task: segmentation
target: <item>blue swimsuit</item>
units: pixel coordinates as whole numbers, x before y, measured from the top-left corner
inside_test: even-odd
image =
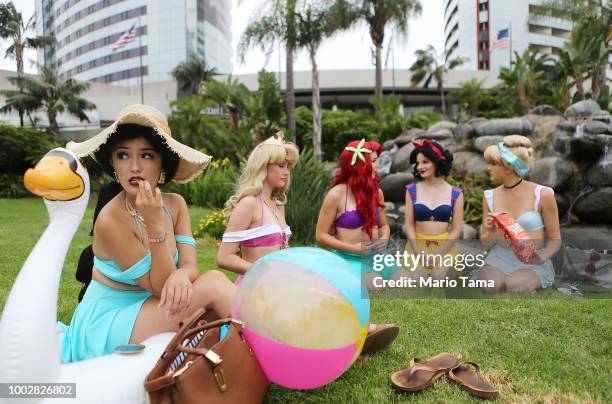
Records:
[[[89,359],[113,353],[117,346],[129,343],[134,325],[142,305],[152,294],[146,290],[121,290],[103,284],[92,279],[82,300],[77,307],[73,316],[69,327],[58,321],[58,327],[64,334],[61,350],[61,359],[63,363]],[[144,257],[131,267],[123,270],[111,260],[94,257],[94,265],[101,274],[114,281],[129,285],[139,285],[135,280],[145,275],[151,269],[151,255],[150,250]],[[195,240],[192,236],[175,235],[176,243],[185,244],[195,247]],[[173,261],[178,265],[179,259],[179,253],[177,248]],[[139,221],[135,218],[142,239],[143,234]],[[165,210],[172,223],[172,217],[164,206]]]

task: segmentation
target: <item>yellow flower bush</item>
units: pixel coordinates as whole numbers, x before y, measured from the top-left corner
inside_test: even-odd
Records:
[[[194,237],[199,238],[203,237],[204,235],[208,235],[213,237],[216,239],[220,239],[224,233],[227,223],[227,219],[224,215],[222,211],[218,210],[202,218],[199,223],[194,233]]]

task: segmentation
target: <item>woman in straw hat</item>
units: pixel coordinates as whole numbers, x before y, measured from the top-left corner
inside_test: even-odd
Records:
[[[497,188],[485,191],[483,201],[483,223],[480,240],[488,247],[495,244],[486,257],[485,266],[480,272],[480,279],[492,280],[496,286],[484,289],[489,292],[499,292],[528,293],[540,288],[550,287],[554,280],[555,272],[550,258],[559,250],[561,238],[557,206],[552,189],[523,179],[528,172],[533,154],[532,142],[524,136],[513,135],[504,137],[499,144],[489,146],[484,153],[484,157],[489,163],[489,173],[492,181],[499,184]],[[528,262],[521,261],[498,230],[489,215],[495,212],[508,212],[527,231],[531,240],[535,243],[538,250],[533,258]],[[549,241],[543,242],[546,235]]]
[[[182,197],[176,194],[162,194],[157,185],[173,180],[182,183],[195,179],[207,166],[212,158],[173,139],[165,117],[160,111],[145,105],[131,105],[122,110],[114,123],[94,137],[81,143],[71,142],[66,146],[78,156],[92,155],[122,188],[99,212],[93,228],[93,263],[91,283],[73,315],[70,326],[61,325],[65,335],[62,347],[62,362],[69,362],[87,359],[112,353],[117,346],[129,343],[138,343],[157,333],[178,330],[180,321],[202,307],[214,310],[220,316],[228,316],[231,298],[236,288],[221,272],[213,271],[198,276],[195,247],[187,205]]]
[[[290,169],[299,162],[299,154],[296,146],[283,140],[283,132],[278,132],[276,137],[271,137],[258,145],[250,154],[237,186],[236,193],[226,202],[224,212],[228,218],[228,224],[218,252],[217,263],[219,267],[236,272],[239,276],[236,284],[257,259],[271,252],[287,247],[291,231],[285,220],[286,193],[290,182]]]

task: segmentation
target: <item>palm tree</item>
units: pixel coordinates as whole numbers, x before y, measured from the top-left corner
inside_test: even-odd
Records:
[[[5,98],[5,105],[0,108],[0,113],[10,113],[14,111],[18,112],[20,117],[20,126],[24,127],[24,114],[28,116],[31,125],[35,127],[35,121],[31,114],[38,110],[41,106],[40,100],[32,95],[25,92],[23,86],[19,80],[19,77],[7,77],[8,81],[15,86],[18,90],[0,90],[0,95]]]
[[[499,74],[499,79],[510,89],[517,94],[521,112],[525,114],[532,108],[532,101],[536,95],[536,90],[540,87],[545,79],[545,64],[551,60],[549,56],[530,51],[526,49],[521,56],[515,51],[515,57],[511,68],[502,67]]]
[[[204,95],[226,108],[229,114],[231,130],[236,134],[239,132],[239,116],[244,113],[251,94],[247,87],[236,79],[230,74],[223,83],[212,79],[204,84]]]
[[[553,89],[553,94],[555,99],[560,99],[563,110],[565,110],[571,106],[571,90],[575,83],[571,79],[574,68],[571,58],[567,51],[562,49],[559,53],[559,61],[554,65],[555,81],[555,85]]]
[[[464,63],[463,58],[457,58],[449,60],[441,61],[441,59],[446,59],[445,53],[439,56],[433,46],[429,45],[425,50],[417,50],[415,53],[417,59],[409,69],[412,73],[411,78],[411,84],[413,88],[425,79],[423,86],[427,88],[434,77],[436,81],[438,92],[440,93],[442,105],[442,113],[446,115],[446,106],[444,93],[443,89],[444,77],[448,70],[452,69]]]
[[[217,70],[213,67],[209,68],[205,60],[196,56],[191,56],[185,61],[176,66],[171,72],[172,77],[177,81],[182,91],[191,95],[192,95],[199,91],[201,86],[202,82],[209,80],[213,76],[217,74]]]
[[[321,136],[321,107],[318,71],[316,59],[317,52],[321,44],[324,39],[331,36],[339,30],[349,27],[345,23],[344,25],[341,17],[344,10],[338,3],[315,1],[307,4],[296,12],[296,44],[298,48],[306,48],[310,58],[312,69],[312,95],[313,129],[313,146],[315,158],[320,162],[322,161]]]
[[[409,17],[419,15],[422,8],[419,0],[352,0],[350,9],[346,14],[348,18],[355,22],[364,21],[367,23],[372,41],[375,47],[376,73],[375,86],[375,96],[382,99],[383,95],[382,86],[382,71],[381,60],[382,46],[385,34],[385,28],[388,26],[394,26],[400,34],[407,34]]]
[[[67,112],[80,120],[89,122],[89,118],[85,112],[96,108],[95,104],[79,96],[89,88],[89,83],[83,82],[78,82],[73,79],[65,80],[59,77],[57,69],[54,65],[39,66],[39,76],[25,76],[11,78],[11,82],[19,88],[32,100],[38,100],[38,105],[37,109],[42,109],[46,112],[49,122],[49,130],[57,135],[58,127],[57,116],[62,113]]]
[[[280,123],[283,118],[283,102],[278,83],[275,73],[263,71],[258,72],[258,89],[251,98],[247,98],[246,107],[246,126],[250,128],[253,142],[257,144],[266,138],[273,135],[281,129]]]
[[[41,36],[27,37],[26,34],[30,31],[35,29],[35,18],[34,14],[25,24],[21,13],[16,10],[15,5],[11,2],[0,4],[0,38],[4,39],[8,39],[10,44],[5,53],[5,58],[16,60],[17,68],[17,76],[20,77],[24,74],[24,52],[26,48],[35,49],[42,48],[55,42],[54,36]],[[19,113],[21,126],[23,126],[23,115],[32,111],[26,107],[33,105],[30,103],[23,104],[24,96],[19,96],[15,93],[12,101],[17,101],[10,107]]]
[[[530,8],[531,21],[537,21],[547,17],[560,18],[572,21],[575,27],[578,25],[588,26],[595,37],[599,38],[600,46],[594,48],[595,52],[593,53],[591,63],[593,64],[591,85],[592,99],[597,100],[606,81],[605,73],[611,48],[612,36],[610,29],[612,25],[612,2],[603,0],[595,1],[573,0],[546,0],[537,6]]]
[[[294,53],[296,46],[296,16],[295,12],[297,0],[274,0],[263,3],[255,20],[249,24],[242,35],[238,48],[238,54],[243,63],[247,52],[252,47],[259,46],[263,50],[274,45],[275,41],[285,44],[286,54],[286,79],[287,83],[286,96],[286,104],[288,128],[292,135],[295,134],[296,125],[295,118],[295,100],[293,63]]]
[[[458,103],[461,107],[466,109],[470,117],[478,117],[480,102],[484,95],[485,91],[482,87],[484,80],[478,80],[474,78],[461,83],[459,88],[450,92],[449,97],[451,99]]]

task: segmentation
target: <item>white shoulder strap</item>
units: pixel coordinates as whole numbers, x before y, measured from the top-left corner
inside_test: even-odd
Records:
[[[540,202],[541,198],[541,192],[543,188],[550,190],[554,195],[554,189],[550,187],[546,186],[543,186],[538,184],[535,188],[535,211],[538,211],[539,209]]]
[[[493,190],[486,190],[485,189],[484,194],[487,204],[489,211],[489,212],[493,212]]]
[[[277,224],[268,224],[260,226],[254,228],[241,231],[231,232],[227,232],[223,234],[222,242],[240,242],[276,233],[281,233],[281,227]]]

